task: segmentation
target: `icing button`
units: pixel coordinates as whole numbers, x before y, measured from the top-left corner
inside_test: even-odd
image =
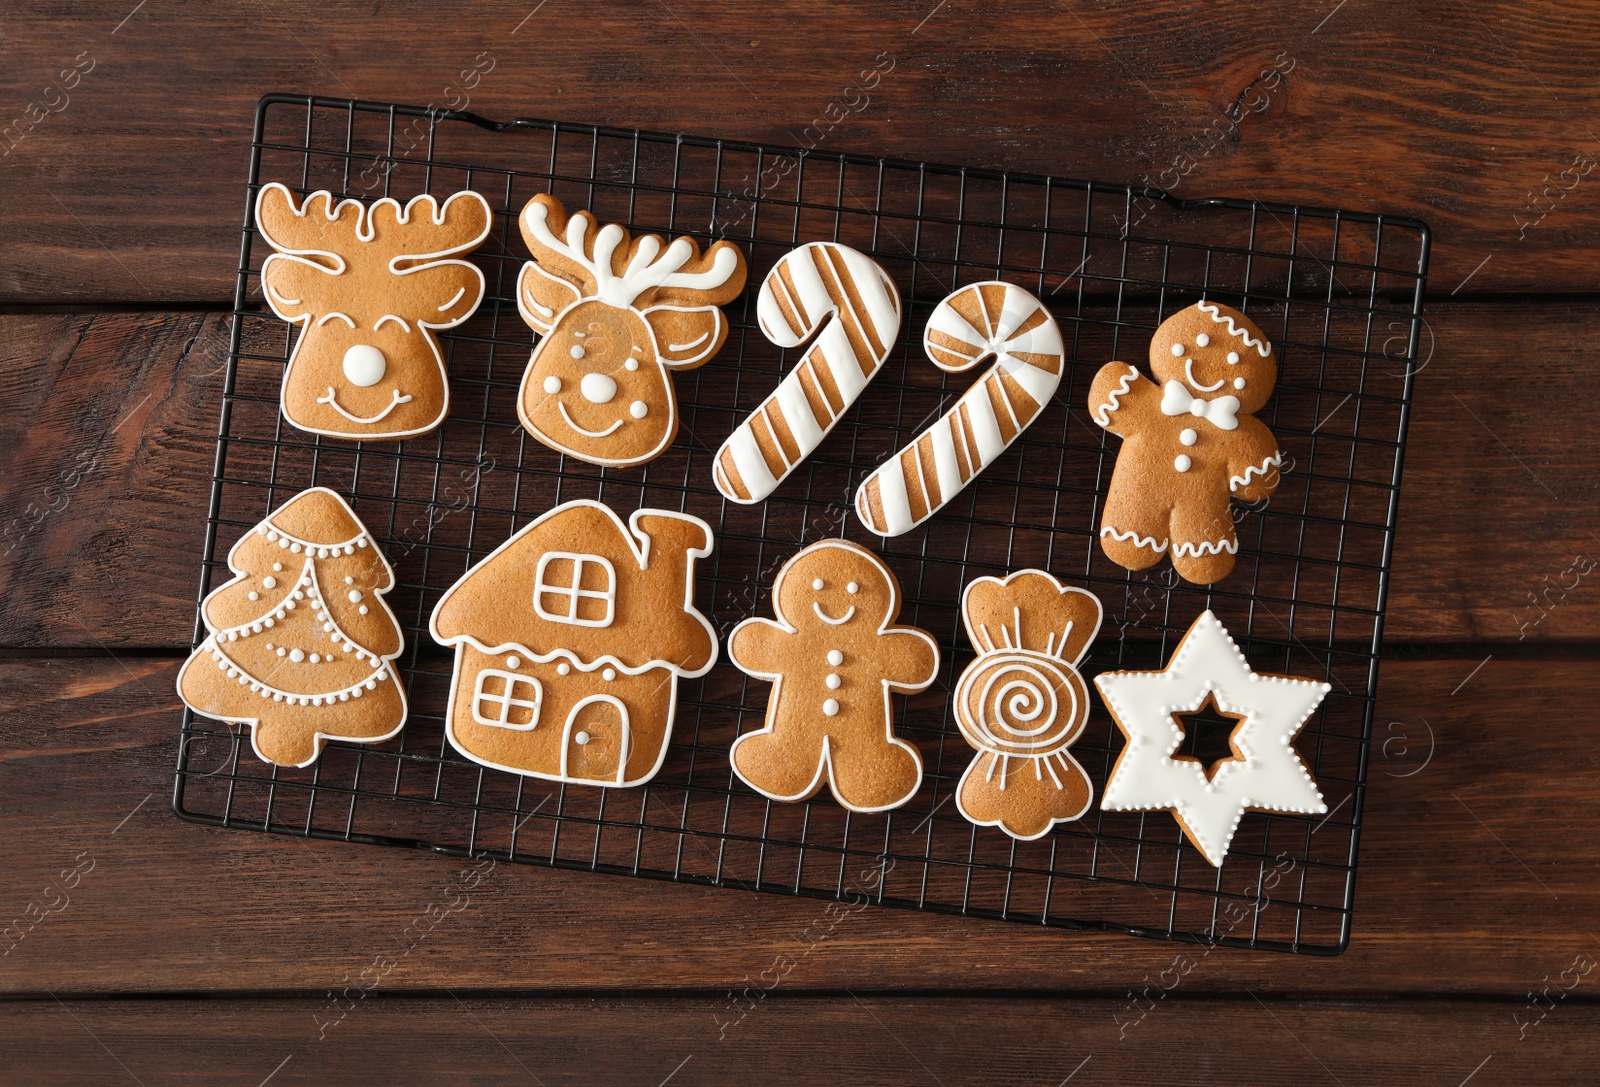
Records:
[[[506,658],[506,666],[513,669],[520,667],[521,661],[519,657],[513,654]]]
[[[830,698],[824,702],[822,709],[825,715],[831,717],[836,716],[840,711],[840,705],[838,701]]]
[[[543,383],[543,389],[546,394],[553,395],[560,393],[562,386],[562,381],[558,376],[552,375],[546,378]]]
[[[304,652],[300,648],[295,648],[289,652],[289,659],[296,663],[302,662],[305,658]]]
[[[830,689],[838,689],[842,682],[841,678],[838,674],[834,673],[828,675],[825,680],[826,686]]]
[[[603,680],[608,681],[612,681],[616,679],[617,674],[615,670],[611,668],[607,668],[603,670],[602,675]]]
[[[843,664],[844,656],[840,650],[835,649],[829,651],[826,658],[828,663],[832,666],[836,667]]]
[[[1184,446],[1191,446],[1195,444],[1198,438],[1196,430],[1190,428],[1186,428],[1180,432],[1179,439]]]
[[[589,734],[585,731],[580,731],[573,736],[575,742],[580,745],[585,745],[589,743],[591,738]],[[580,350],[575,348],[574,350]]]
[[[1180,454],[1174,461],[1174,467],[1179,473],[1187,472],[1192,466],[1192,461],[1189,456]]]

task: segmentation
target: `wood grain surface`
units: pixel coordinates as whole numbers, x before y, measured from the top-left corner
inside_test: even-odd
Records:
[[[1592,450],[1600,337],[1600,20],[1580,1],[1381,4],[1360,0],[975,4],[966,0],[584,4],[574,0],[481,3],[459,17],[416,3],[15,0],[0,16],[0,934],[0,1081],[7,1083],[673,1083],[776,1081],[953,1084],[1587,1082],[1600,1055],[1600,846],[1594,711],[1600,691],[1600,519]],[[803,942],[818,902],[502,863],[417,940],[417,920],[459,888],[462,862],[430,853],[199,828],[170,812],[178,704],[172,684],[191,635],[255,102],[271,91],[468,108],[494,118],[540,117],[1165,187],[1179,198],[1230,196],[1421,217],[1435,229],[1426,324],[1399,515],[1351,948],[1335,960],[1204,948],[884,909],[855,912],[823,942]]]
[[[1138,1022],[1117,999],[907,998],[853,990],[831,996],[765,998],[743,1015],[717,996],[649,1000],[610,996],[516,999],[453,991],[424,999],[334,998],[326,1007],[288,1000],[43,1002],[13,1010],[0,1021],[0,1062],[17,1067],[10,1084],[216,1083],[225,1069],[228,1082],[298,1084],[367,1082],[450,1084],[685,1084],[730,1082],[867,1083],[876,1085],[1039,1084],[1222,1083],[1219,1069],[1248,1068],[1257,1082],[1424,1085],[1474,1083],[1539,1082],[1548,1068],[1590,1066],[1600,1052],[1600,1010],[1589,1004],[1558,1006],[1533,1028],[1523,1029],[1498,1005],[1430,1000],[1381,1004],[1286,999],[1264,990],[1228,999],[1159,1004]]]
[[[578,0],[477,4],[469,20],[425,20],[412,5],[186,2],[72,4],[25,0],[7,10],[8,105],[24,134],[0,171],[0,216],[9,251],[0,269],[0,299],[219,301],[231,299],[246,148],[255,101],[266,90],[472,109],[498,119],[526,116],[628,126],[1166,187],[1179,197],[1242,196],[1423,217],[1439,231],[1432,283],[1443,294],[1469,282],[1471,290],[1595,290],[1600,274],[1584,252],[1600,242],[1600,140],[1591,130],[1600,92],[1572,43],[1593,41],[1593,13],[1582,3],[1371,4],[1318,0],[1267,6],[1073,2],[1013,5],[907,0],[877,6],[869,17],[849,2],[585,5]],[[863,105],[859,77],[883,56],[894,64]],[[603,46],[573,47],[574,26]],[[181,82],[147,76],[181,71]]]

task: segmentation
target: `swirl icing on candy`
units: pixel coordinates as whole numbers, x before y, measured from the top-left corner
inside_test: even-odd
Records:
[[[957,787],[957,810],[978,826],[994,826],[1023,841],[1042,837],[1058,823],[1076,820],[1087,811],[1094,793],[1087,775],[1068,750],[1083,732],[1089,713],[1089,690],[1077,668],[1101,624],[1101,602],[1085,590],[1067,587],[1043,570],[1022,570],[1001,578],[981,577],[968,584],[962,599],[963,623],[979,656],[962,672],[954,695],[955,715],[965,741],[977,751]]]

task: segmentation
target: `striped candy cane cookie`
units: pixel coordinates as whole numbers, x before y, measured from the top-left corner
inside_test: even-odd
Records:
[[[720,448],[713,466],[714,483],[726,498],[746,505],[764,500],[795,467],[815,449],[880,368],[898,336],[901,317],[900,297],[892,280],[874,261],[854,250],[833,242],[812,242],[795,249],[780,259],[765,279],[758,297],[758,320],[767,339],[782,347],[795,347],[817,333],[815,342],[767,400],[746,418]]]
[[[954,407],[865,480],[856,493],[855,506],[862,523],[881,536],[899,536],[934,514],[992,462],[1036,419],[1057,389],[1062,376],[1064,348],[1059,328],[1047,309],[1031,293],[1008,283],[992,281],[968,285],[945,298],[934,310],[924,334],[924,349],[935,365],[948,372],[962,372],[989,355],[997,356],[993,367],[959,399]]]

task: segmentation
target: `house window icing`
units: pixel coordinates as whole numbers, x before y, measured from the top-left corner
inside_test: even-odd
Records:
[[[534,728],[537,723],[542,699],[542,687],[536,678],[487,667],[477,674],[472,706],[472,714],[475,721],[482,725],[526,731]]]
[[[588,627],[607,627],[613,622],[615,608],[616,584],[614,567],[605,557],[562,551],[551,551],[541,556],[536,572],[533,607],[539,616],[550,621]]]

